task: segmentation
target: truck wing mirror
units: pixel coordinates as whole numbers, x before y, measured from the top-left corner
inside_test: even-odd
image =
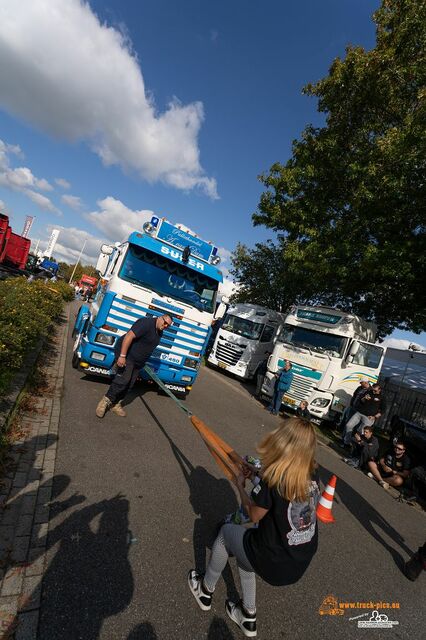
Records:
[[[111,246],[106,244],[103,244],[101,247],[101,253],[109,256],[110,255],[113,253],[114,247]]]
[[[350,356],[355,356],[358,352],[360,348],[360,343],[356,340],[355,339],[351,345],[349,353]]]

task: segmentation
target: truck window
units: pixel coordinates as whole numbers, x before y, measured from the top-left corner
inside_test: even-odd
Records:
[[[347,343],[347,338],[337,335],[310,329],[304,327],[285,324],[279,336],[278,341],[305,348],[320,353],[325,353],[333,357],[342,357]]]
[[[256,323],[250,320],[229,314],[226,314],[222,325],[222,329],[226,330],[252,340],[259,340],[263,325],[259,323]]]
[[[198,309],[212,313],[215,307],[215,302],[218,286],[218,282],[184,265],[173,261],[144,248],[130,244],[119,273],[120,278],[130,282],[148,287],[158,293],[184,302]]]
[[[352,363],[357,365],[364,366],[375,369],[379,367],[380,362],[383,352],[383,348],[377,346],[364,343],[360,343],[360,347],[357,353],[353,358]]]
[[[273,339],[274,334],[275,330],[273,326],[265,325],[260,341],[260,342],[267,343],[272,341]]]

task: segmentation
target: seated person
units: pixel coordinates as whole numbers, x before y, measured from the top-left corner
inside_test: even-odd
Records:
[[[352,466],[364,470],[366,469],[369,462],[374,462],[377,460],[379,452],[379,443],[377,438],[373,434],[373,428],[370,426],[365,426],[362,432],[359,431],[355,432],[352,438],[353,450],[353,458],[344,460]]]
[[[310,413],[308,409],[308,403],[306,400],[302,400],[299,405],[299,406],[296,411],[296,415],[307,420],[310,420]]]
[[[371,461],[367,463],[369,471],[368,473],[369,477],[374,478],[384,489],[388,489],[389,486],[398,487],[402,486],[404,482],[408,477],[410,472],[411,462],[409,457],[406,453],[405,443],[401,440],[397,440],[393,446],[393,450],[389,449],[385,455],[381,458],[378,463]]]

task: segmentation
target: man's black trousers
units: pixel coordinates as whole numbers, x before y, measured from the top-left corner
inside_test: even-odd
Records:
[[[128,361],[125,367],[117,370],[117,372],[106,394],[106,396],[114,405],[124,398],[134,385],[138,377],[140,369],[140,366]]]

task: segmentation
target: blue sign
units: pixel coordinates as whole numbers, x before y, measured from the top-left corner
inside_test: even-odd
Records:
[[[212,253],[213,246],[197,237],[193,236],[173,225],[165,221],[163,221],[157,234],[157,238],[162,240],[169,244],[182,250],[189,245],[191,251],[191,255],[206,261],[208,261]]]
[[[329,324],[337,324],[342,317],[338,315],[328,314],[321,312],[310,310],[297,309],[297,317],[303,319],[312,320]]]
[[[293,373],[306,378],[310,378],[314,380],[320,380],[322,376],[322,372],[316,371],[302,366],[298,364],[292,363],[292,369],[291,369]],[[285,360],[279,358],[278,363],[278,367],[285,367]]]

